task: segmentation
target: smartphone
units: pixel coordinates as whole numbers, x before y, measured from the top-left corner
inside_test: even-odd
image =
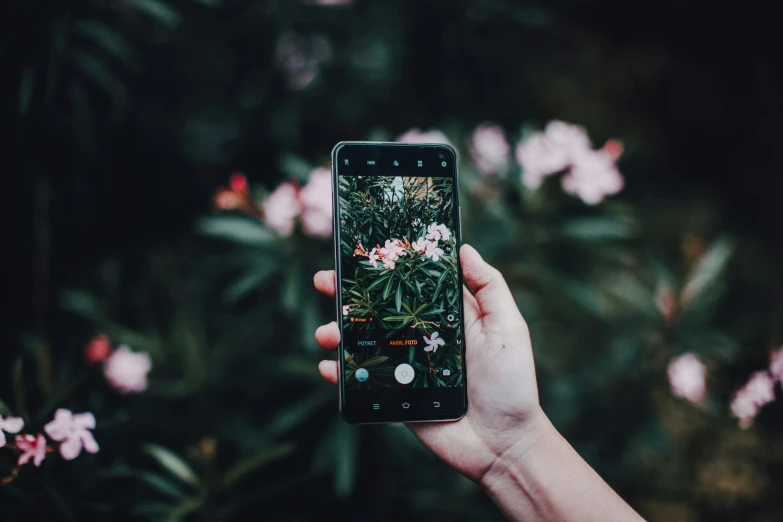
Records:
[[[332,150],[332,161],[337,312],[341,335],[338,357],[340,373],[339,386],[339,408],[345,420],[352,423],[416,422],[457,420],[467,412],[462,276],[459,262],[460,230],[456,152],[447,145],[368,142],[341,142]]]

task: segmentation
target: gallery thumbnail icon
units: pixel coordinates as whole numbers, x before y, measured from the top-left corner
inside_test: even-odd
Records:
[[[364,382],[368,380],[369,374],[368,370],[364,368],[360,368],[356,370],[355,375],[356,380],[360,382]]]

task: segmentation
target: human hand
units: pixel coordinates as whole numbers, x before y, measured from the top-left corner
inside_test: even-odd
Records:
[[[480,483],[494,463],[513,450],[514,454],[524,454],[527,446],[535,444],[540,427],[548,423],[539,405],[532,350],[528,329],[500,272],[485,262],[475,249],[465,244],[459,251],[464,280],[470,292],[464,292],[467,388],[469,400],[468,413],[457,422],[412,423],[407,425],[428,449],[458,471]],[[315,335],[318,343],[325,349],[333,350],[340,344],[340,331],[337,323],[332,322],[318,328]],[[329,296],[335,296],[335,271],[319,271],[314,278],[315,288]],[[321,361],[319,371],[327,381],[336,385],[340,378],[337,361]]]

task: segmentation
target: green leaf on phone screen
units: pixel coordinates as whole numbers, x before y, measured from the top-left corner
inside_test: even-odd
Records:
[[[399,282],[397,287],[395,299],[396,306],[396,310],[399,314],[401,308],[402,300],[402,282]]]
[[[388,278],[384,289],[383,296],[384,300],[388,299],[391,293],[391,288],[393,280],[393,275]]]
[[[384,362],[390,358],[387,356],[376,356],[367,360],[363,363],[358,366],[365,368],[376,366]]]

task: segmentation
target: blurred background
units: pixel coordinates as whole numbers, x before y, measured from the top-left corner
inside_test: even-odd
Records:
[[[781,382],[783,308],[780,144],[783,140],[782,3],[770,1],[735,5],[667,0],[643,6],[622,1],[393,0],[64,0],[9,1],[0,15],[0,169],[5,190],[0,368],[0,428],[8,442],[0,451],[0,504],[4,520],[313,520],[327,515],[340,520],[503,520],[483,491],[427,454],[403,426],[352,427],[339,420],[336,391],[318,377],[314,327],[335,317],[334,303],[311,289],[312,272],[334,265],[320,180],[334,143],[343,140],[447,140],[459,150],[464,238],[504,272],[532,331],[542,405],[560,431],[617,491],[650,521],[782,520],[783,502],[775,487],[783,478]],[[570,121],[572,134],[589,133],[596,169],[570,163],[542,170],[560,139],[550,121]],[[86,447],[74,460],[62,428],[74,425]],[[54,416],[60,408],[90,417]]]

